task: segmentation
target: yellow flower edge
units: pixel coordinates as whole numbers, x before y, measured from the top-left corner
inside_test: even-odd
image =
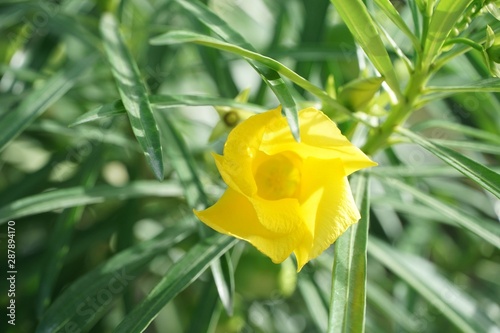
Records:
[[[336,124],[320,111],[314,108],[307,108],[299,111],[299,123],[301,142],[296,142],[292,136],[286,120],[278,108],[252,116],[235,127],[228,136],[222,156],[214,154],[216,165],[228,187],[217,203],[203,211],[193,211],[200,220],[218,232],[242,239],[250,243],[276,263],[281,263],[294,252],[299,272],[308,261],[322,254],[349,226],[361,219],[347,180],[348,175],[360,169],[377,165],[342,135]]]

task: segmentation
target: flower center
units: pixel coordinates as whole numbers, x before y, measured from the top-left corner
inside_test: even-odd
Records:
[[[299,157],[294,154],[281,153],[272,156],[264,155],[266,157],[261,157],[254,174],[259,196],[265,199],[272,200],[276,200],[296,196],[299,189],[301,178],[300,165],[301,161]]]

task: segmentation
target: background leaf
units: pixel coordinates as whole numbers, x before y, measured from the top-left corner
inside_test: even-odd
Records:
[[[163,180],[163,161],[159,130],[154,117],[148,97],[146,88],[141,79],[138,67],[127,48],[119,30],[118,24],[113,16],[109,13],[103,15],[100,25],[100,29],[108,59],[114,77],[124,106],[128,113],[131,126],[136,137],[157,180]]]

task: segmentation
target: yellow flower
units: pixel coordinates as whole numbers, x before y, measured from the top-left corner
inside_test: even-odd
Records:
[[[276,263],[283,262],[291,253],[295,254],[299,271],[309,260],[316,257],[326,249],[351,225],[359,220],[360,214],[354,202],[347,178],[353,172],[376,164],[343,136],[335,124],[320,111],[314,108],[307,108],[299,111],[300,143],[296,142],[292,136],[285,118],[281,116],[281,107],[252,116],[234,128],[227,138],[223,156],[214,154],[216,165],[228,188],[216,204],[203,211],[194,211],[199,219],[216,231],[248,241]]]

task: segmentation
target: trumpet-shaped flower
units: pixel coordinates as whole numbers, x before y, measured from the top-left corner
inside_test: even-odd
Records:
[[[224,148],[223,156],[214,154],[216,165],[228,188],[217,203],[205,210],[195,212],[199,219],[216,231],[248,241],[276,263],[280,263],[294,252],[299,270],[310,260],[318,256],[326,249],[351,225],[359,221],[360,215],[354,201],[346,176],[360,169],[376,165],[360,150],[349,142],[330,119],[316,108],[307,108],[299,111],[299,123],[301,142],[295,141],[285,119],[278,108],[251,117],[235,127],[229,135]]]

